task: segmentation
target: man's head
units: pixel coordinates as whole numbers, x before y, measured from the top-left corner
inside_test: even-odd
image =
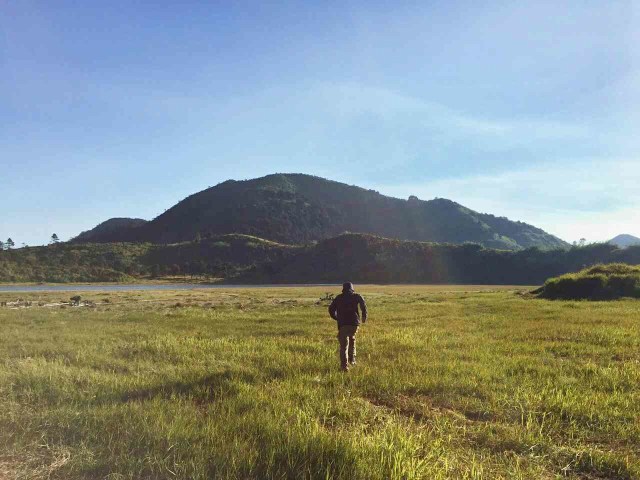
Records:
[[[342,292],[345,293],[351,293],[354,291],[353,284],[350,282],[345,282],[344,284],[343,282]]]

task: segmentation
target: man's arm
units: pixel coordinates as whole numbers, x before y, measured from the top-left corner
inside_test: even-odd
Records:
[[[358,301],[362,314],[362,323],[366,322],[368,314],[366,304],[363,297],[359,295],[359,297]]]
[[[331,303],[328,309],[331,318],[337,321],[336,303],[336,299],[334,299]]]

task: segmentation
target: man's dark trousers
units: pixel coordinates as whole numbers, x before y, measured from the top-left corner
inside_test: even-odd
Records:
[[[340,352],[340,359],[342,368],[348,367],[348,363],[355,364],[356,348],[356,334],[358,330],[358,325],[343,325],[339,327],[338,337]]]

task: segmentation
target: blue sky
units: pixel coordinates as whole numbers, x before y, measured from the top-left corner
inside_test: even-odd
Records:
[[[304,172],[374,189],[391,196],[448,197],[476,210],[529,222],[567,240],[605,240],[619,233],[640,234],[640,3],[632,1],[433,2],[87,2],[22,0],[0,4],[0,189],[3,199],[0,220],[0,238],[33,245],[45,243],[54,231],[64,240],[112,216],[153,218],[184,197],[230,178],[247,179],[275,172]]]

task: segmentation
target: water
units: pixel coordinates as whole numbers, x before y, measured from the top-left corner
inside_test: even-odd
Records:
[[[339,285],[329,284],[270,284],[248,285],[214,284],[182,284],[129,284],[97,285],[0,285],[0,292],[35,292],[82,291],[151,291],[158,290],[162,291],[173,290],[216,289],[241,288],[267,288],[323,286],[332,287],[339,287]]]

